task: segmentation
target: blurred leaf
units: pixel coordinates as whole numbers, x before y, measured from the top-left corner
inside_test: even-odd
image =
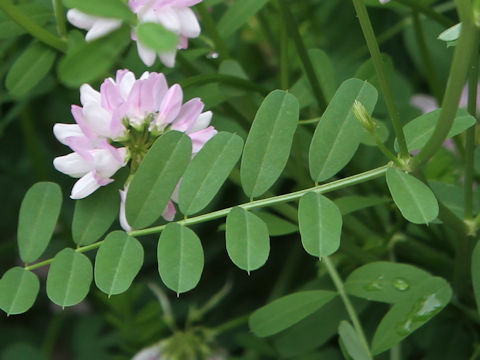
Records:
[[[256,336],[263,337],[269,336],[277,333],[290,327],[318,310],[337,296],[337,292],[318,290],[306,291],[294,293],[278,299],[256,310],[249,318],[249,324],[250,328]]]
[[[177,47],[179,40],[178,35],[168,30],[160,24],[151,22],[145,22],[147,23],[142,23],[138,26],[137,31],[138,40],[145,46],[157,52],[165,52],[174,51]]]
[[[360,336],[350,323],[348,321],[342,320],[340,323],[338,330],[339,335],[349,355],[355,360],[366,360],[373,359],[369,353],[369,350],[365,348],[360,338]]]
[[[33,22],[40,26],[45,25],[49,20],[54,18],[54,15],[51,9],[38,2],[27,2],[29,3],[19,4],[15,7],[20,11],[26,16]],[[2,11],[0,13],[0,39],[6,39],[11,38],[27,33],[27,31],[22,27],[15,22]]]
[[[49,182],[40,182],[33,185],[26,193],[21,205],[18,224],[18,242],[20,257],[24,263],[30,263],[38,259],[46,249],[54,231],[61,208],[62,202],[62,194],[60,188],[57,184]]]
[[[235,1],[228,9],[219,21],[217,27],[218,32],[224,38],[226,38],[233,34],[236,31],[262,8],[269,0],[243,0],[241,1]]]
[[[373,86],[366,82],[356,79],[348,79],[339,88],[332,99],[317,126],[312,140],[309,152],[309,162],[310,172],[313,179],[318,182],[328,179],[334,175],[339,171],[350,161],[357,149],[359,144],[359,139],[358,135],[361,131],[361,126],[359,122],[355,117],[353,113],[353,105],[355,100],[360,101],[371,114],[377,100],[377,91]]]
[[[158,219],[165,209],[176,186],[190,161],[192,150],[191,140],[186,134],[175,131],[169,131],[157,139],[150,149],[137,170],[130,184],[126,201],[126,216],[131,227],[134,228],[143,228],[148,226]]]
[[[246,141],[241,163],[241,168],[240,172],[242,185],[245,193],[250,197],[256,197],[261,195],[267,191],[279,177],[287,162],[294,134],[297,126],[299,114],[299,107],[298,102],[294,96],[285,91],[279,90],[275,90],[265,98],[257,112]]]
[[[186,215],[190,215],[198,212],[210,203],[228,177],[231,171],[240,158],[243,148],[243,140],[237,135],[224,132],[220,132],[207,142],[204,146],[191,162],[186,170],[182,180],[179,192],[179,206],[181,211]]]
[[[452,291],[449,285],[444,279],[437,277],[429,277],[422,282],[418,288],[407,297],[393,306],[383,318],[376,330],[372,344],[372,353],[375,355],[382,353],[401,341],[436,315],[449,303],[452,295]]]
[[[349,294],[369,300],[383,302],[393,304],[402,301],[411,297],[413,292],[417,291],[423,282],[432,276],[425,271],[412,265],[389,262],[373,262],[356,269],[350,274],[345,283],[345,289]]]
[[[144,260],[144,253],[142,245],[134,238],[122,231],[115,231],[108,234],[98,250],[95,261],[95,282],[98,288],[109,296],[119,294],[127,290],[140,270]]]
[[[428,186],[414,177],[400,170],[393,168],[388,168],[386,175],[387,184],[393,199],[405,219],[416,224],[427,224],[435,219],[438,215],[439,210],[438,203],[433,193]]]
[[[204,255],[202,246],[200,240],[196,234],[188,228],[177,223],[169,223],[162,232],[159,239],[157,255],[158,263],[158,269],[162,280],[167,287],[179,294],[193,289],[198,283],[201,277],[204,265]]]
[[[327,53],[320,49],[309,49],[308,54],[311,60],[318,79],[323,93],[328,101],[332,99],[337,89],[336,71],[330,58]]]
[[[456,185],[447,184],[442,182],[436,181],[429,181],[429,185],[432,190],[439,201],[454,213],[459,219],[463,219],[464,217],[465,204],[464,189],[463,187]],[[476,214],[480,209],[480,201],[478,201],[478,194],[476,191],[473,195],[474,199],[473,201],[474,211]]]
[[[69,8],[74,8],[79,10],[84,13],[101,17],[110,18],[114,18],[123,20],[132,23],[136,22],[136,17],[127,5],[126,3],[120,0],[103,0],[99,1],[95,0],[63,0],[64,5]]]
[[[30,271],[20,267],[14,267],[7,271],[0,280],[0,308],[9,315],[20,314],[25,312],[32,307],[39,292],[40,284],[36,275]]]
[[[273,214],[265,211],[264,211],[254,213],[267,225],[268,231],[270,236],[279,236],[286,235],[298,232],[298,227],[291,222]]]
[[[55,256],[49,270],[47,280],[47,294],[51,301],[62,307],[75,305],[81,302],[88,294],[93,275],[92,266],[89,259],[83,254],[77,252],[70,248],[65,248]]]
[[[47,360],[47,358],[40,349],[37,348],[28,343],[24,342],[19,342],[10,345],[6,348],[1,351],[0,358],[2,360]]]
[[[319,258],[330,255],[337,251],[340,245],[340,240],[342,225],[342,216],[337,206],[327,198],[320,194],[312,192],[308,192],[300,199],[298,213],[298,218],[302,244],[307,253],[311,255]]]
[[[101,188],[91,195],[84,199],[75,201],[75,207],[72,224],[72,234],[73,240],[77,245],[82,246],[88,245],[98,240],[110,227],[119,214],[120,198],[118,190],[118,186],[109,185]]]
[[[58,68],[58,74],[61,80],[65,85],[76,88],[85,83],[93,82],[106,74],[114,64],[116,60],[130,42],[130,29],[125,26],[110,34],[110,35],[91,42],[79,44],[73,48],[69,48],[65,57],[60,60]]]
[[[346,215],[364,209],[389,202],[389,199],[373,196],[361,196],[354,195],[350,196],[346,196],[338,198],[333,201],[339,209],[342,215]]]
[[[472,282],[476,302],[477,306],[477,311],[480,312],[480,242],[477,242],[472,254],[471,264]]]
[[[232,76],[243,79],[250,80],[242,67],[240,63],[232,59],[228,59],[221,62],[219,66],[218,73],[220,74]],[[246,90],[227,85],[222,83],[221,88],[227,92],[232,96],[240,96],[246,93]]]
[[[228,213],[226,224],[226,246],[228,254],[233,263],[240,268],[249,272],[257,269],[264,265],[268,258],[270,250],[269,233],[266,225],[259,217],[239,207],[235,207]]]
[[[12,95],[19,97],[26,94],[34,87],[38,84],[49,71],[53,65],[56,55],[55,51],[40,42],[33,41],[17,59],[7,74],[6,81],[6,86]]]
[[[441,109],[438,109],[434,111],[420,116],[411,121],[403,127],[404,132],[407,143],[408,150],[412,151],[420,149],[428,142],[436,127],[440,115]],[[462,133],[476,123],[476,119],[464,109],[459,109],[449,132],[447,138],[453,137]],[[398,144],[395,139],[395,148],[398,152]]]

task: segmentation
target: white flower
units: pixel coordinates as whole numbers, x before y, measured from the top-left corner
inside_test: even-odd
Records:
[[[87,42],[92,41],[104,36],[117,29],[121,26],[122,22],[121,20],[109,18],[100,17],[86,14],[76,9],[70,9],[67,13],[67,18],[71,24],[79,28],[83,29],[88,30],[85,38]]]

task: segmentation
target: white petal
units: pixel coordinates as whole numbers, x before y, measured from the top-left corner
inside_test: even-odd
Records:
[[[198,37],[201,31],[200,26],[196,17],[193,11],[187,7],[182,8],[177,8],[176,12],[181,24],[180,34],[187,37],[191,38]]]
[[[166,66],[171,68],[174,67],[175,63],[176,51],[172,52],[159,53],[159,57],[162,63]]]
[[[82,29],[89,30],[94,24],[97,19],[97,17],[89,15],[86,14],[76,9],[71,9],[67,12],[66,16],[69,22],[75,26]]]
[[[89,172],[76,182],[72,189],[70,197],[73,199],[81,199],[86,197],[91,194],[98,189],[101,185],[96,180],[93,172]]]
[[[76,152],[60,157],[56,157],[53,162],[55,169],[59,171],[72,177],[78,178],[83,176],[94,169],[94,164],[87,161],[78,154]]]
[[[194,125],[187,132],[188,134],[193,133],[204,129],[208,127],[211,121],[212,115],[212,111],[208,111],[201,114],[200,115]]]
[[[103,149],[99,149],[94,151],[94,166],[96,171],[98,175],[105,179],[109,178],[117,172],[120,168],[124,166],[124,162],[126,151],[124,147],[120,149],[116,150],[120,156],[124,160],[122,161],[118,161],[109,150]]]
[[[117,84],[119,87],[121,95],[124,99],[128,99],[128,95],[129,95],[132,88],[135,83],[136,80],[134,72],[128,71],[121,78],[120,83]]]
[[[156,15],[157,21],[167,29],[178,34],[180,33],[181,27],[181,23],[176,11],[170,7],[163,7],[160,11],[155,11]]]
[[[93,104],[89,104],[83,107],[83,112],[84,118],[88,123],[95,133],[101,136],[106,137],[112,137],[110,127],[112,116],[112,114],[100,106]]]
[[[117,29],[121,26],[122,22],[120,20],[114,19],[103,18],[99,18],[92,27],[87,33],[85,39],[88,42],[93,41],[108,34],[113,31]]]
[[[132,229],[128,222],[128,221],[126,217],[126,212],[125,208],[127,192],[128,191],[128,187],[126,187],[125,190],[119,190],[121,199],[119,215],[119,219],[121,227],[127,232],[130,232]]]
[[[88,84],[82,84],[80,88],[80,100],[83,106],[89,105],[93,103],[93,104],[100,105],[101,103],[101,97],[100,92],[99,92],[95,90]]]
[[[149,67],[153,65],[155,61],[156,57],[156,52],[146,47],[144,47],[137,39],[137,48],[139,56],[144,64]]]
[[[415,107],[419,109],[424,113],[428,113],[433,111],[439,108],[438,104],[436,100],[433,96],[422,94],[418,94],[413,96],[410,100],[410,104]]]
[[[70,124],[56,123],[53,128],[53,132],[56,138],[63,144],[67,145],[65,141],[66,138],[73,137],[83,137],[85,136],[81,129],[79,125],[74,124]]]

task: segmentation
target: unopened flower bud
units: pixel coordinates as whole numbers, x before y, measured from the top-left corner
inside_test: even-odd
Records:
[[[366,108],[364,107],[362,103],[357,100],[355,100],[353,107],[353,111],[355,116],[365,128],[365,129],[371,133],[375,131],[376,125],[370,114],[368,112]]]

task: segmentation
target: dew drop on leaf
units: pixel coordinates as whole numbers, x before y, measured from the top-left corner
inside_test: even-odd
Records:
[[[408,282],[405,280],[401,278],[397,278],[393,280],[393,285],[397,290],[402,291],[406,291],[408,290],[410,286]]]

